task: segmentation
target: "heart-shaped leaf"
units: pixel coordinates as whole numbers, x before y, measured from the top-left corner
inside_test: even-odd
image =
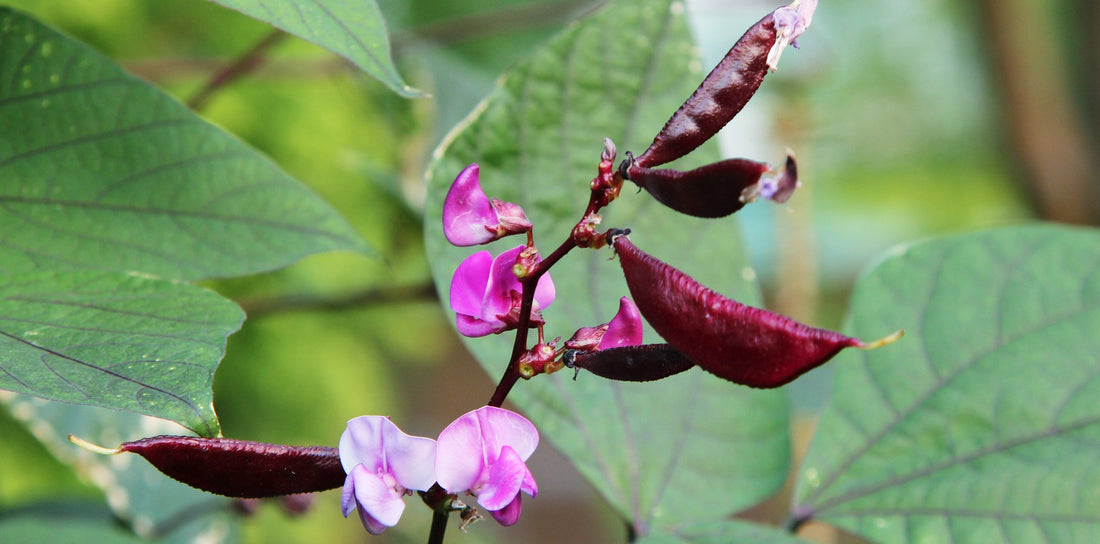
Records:
[[[411,97],[421,96],[421,92],[407,85],[397,71],[392,59],[389,39],[384,19],[375,0],[212,0],[217,3],[241,12],[248,16],[268,23],[289,33],[316,44],[346,58],[368,74],[383,83],[402,96]]]
[[[838,362],[834,390],[799,476],[796,517],[826,520],[879,542],[1092,542],[1100,538],[1100,323],[1100,232],[1051,226],[1024,226],[967,234],[904,247],[893,253],[858,283],[851,311],[850,330],[872,337],[900,327],[906,330],[905,339],[874,351],[848,353]]]
[[[45,398],[130,411],[173,420],[206,437],[218,434],[218,425],[212,404],[212,385],[214,370],[224,354],[227,336],[238,329],[245,316],[235,304],[208,290],[183,283],[111,272],[86,271],[0,276],[0,388]]]
[[[472,249],[451,247],[445,243],[441,222],[443,198],[455,176],[469,163],[479,163],[481,184],[489,196],[522,205],[533,222],[536,240],[544,256],[566,237],[583,212],[606,136],[613,139],[621,151],[642,149],[702,78],[679,1],[617,2],[559,35],[548,46],[510,71],[489,98],[448,139],[431,168],[425,233],[435,281],[445,301],[452,273]],[[575,381],[562,373],[518,384],[510,396],[642,536],[657,528],[694,520],[718,520],[773,493],[784,481],[788,463],[787,404],[782,391],[757,391],[731,385],[695,369],[658,382],[640,384],[612,382],[584,373]],[[745,301],[757,298],[754,285],[742,277],[746,266],[735,226],[728,222],[706,222],[666,210],[645,194],[627,191],[604,212],[604,226],[634,227],[633,240],[649,252],[681,267],[711,287]],[[550,271],[557,288],[557,300],[544,313],[548,337],[570,337],[576,328],[608,322],[627,290],[619,268],[608,251],[575,250]],[[469,340],[467,345],[494,379],[504,371],[511,348],[511,334]],[[708,146],[689,156],[691,161],[715,161],[715,149]],[[506,238],[489,246],[495,255],[522,242]],[[646,341],[660,342],[651,329]]]
[[[306,255],[335,249],[366,250],[365,243],[334,210],[264,157],[229,134],[197,117],[169,96],[130,75],[96,53],[19,12],[0,7],[0,234],[0,275],[39,270],[82,269],[135,270],[168,277],[188,279],[242,275],[285,266]]]

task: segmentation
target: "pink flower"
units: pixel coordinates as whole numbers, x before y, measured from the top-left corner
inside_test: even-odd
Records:
[[[521,491],[533,497],[537,494],[537,484],[525,463],[537,446],[539,438],[536,428],[521,415],[501,408],[487,406],[467,413],[457,419],[441,432],[438,439],[435,469],[439,485],[450,493],[468,492],[477,497],[478,504],[487,511],[503,526],[513,525],[518,519],[522,508]]]
[[[428,490],[435,482],[434,462],[436,453],[436,441],[426,438],[406,435],[385,416],[360,416],[349,421],[339,443],[339,451],[342,465],[348,475],[343,488],[342,507],[345,518],[356,508],[365,528],[372,534],[379,534],[387,528],[396,525],[405,508],[404,495],[414,490]]]
[[[503,253],[494,259],[488,250],[475,253],[461,263],[453,276],[450,288],[450,306],[456,313],[457,329],[466,337],[477,337],[504,331],[518,326],[522,287],[514,271],[517,259],[526,246],[521,245]],[[532,318],[532,324],[542,323],[540,310],[550,306],[555,296],[555,288],[549,274],[544,274],[536,285]]]
[[[593,327],[586,327],[578,330],[565,344],[565,348],[585,351],[600,350],[618,347],[640,345],[643,340],[643,327],[640,312],[632,301],[626,297],[621,297],[618,311],[612,320],[608,323]]]
[[[471,164],[457,176],[445,199],[442,217],[445,236],[451,244],[462,247],[484,244],[509,235],[528,232],[533,226],[521,208],[515,204],[488,198],[481,188],[478,177],[479,169],[478,164]]]

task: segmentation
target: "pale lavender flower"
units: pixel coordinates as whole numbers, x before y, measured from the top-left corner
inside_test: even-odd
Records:
[[[360,416],[349,421],[339,443],[339,451],[342,465],[348,475],[343,488],[342,508],[345,518],[356,509],[364,526],[370,534],[379,534],[387,528],[396,525],[405,507],[404,496],[415,490],[427,490],[436,482],[435,469],[436,442],[432,439],[406,435],[385,416]]]
[[[515,524],[522,510],[521,492],[534,497],[537,493],[537,485],[525,462],[536,449],[539,438],[536,428],[521,415],[501,408],[486,406],[460,416],[440,433],[437,443],[435,470],[439,485],[450,493],[468,492],[477,497],[478,504],[487,511],[501,524],[507,526]]]
[[[471,164],[458,175],[446,195],[442,216],[445,237],[453,245],[462,247],[484,244],[509,235],[528,232],[533,226],[521,208],[516,204],[488,198],[479,184],[479,168],[477,164]]]
[[[520,245],[499,255],[494,259],[488,250],[475,253],[462,262],[456,270],[450,285],[450,306],[456,313],[457,329],[466,337],[478,337],[514,328],[518,325],[522,287],[514,271],[516,260],[526,246]],[[536,285],[532,315],[532,324],[542,323],[539,311],[549,306],[555,298],[555,288],[549,274],[544,274]]]

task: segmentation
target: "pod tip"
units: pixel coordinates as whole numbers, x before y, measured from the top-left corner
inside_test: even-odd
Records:
[[[904,334],[904,330],[898,330],[891,334],[877,340],[865,343],[861,343],[858,347],[862,349],[875,349],[892,343],[900,339]]]
[[[100,454],[107,455],[113,455],[121,453],[122,449],[110,449],[87,441],[74,435],[68,435],[68,440],[75,445],[89,451]]]

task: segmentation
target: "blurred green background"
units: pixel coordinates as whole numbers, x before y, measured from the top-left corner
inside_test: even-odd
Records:
[[[193,106],[209,119],[258,148],[336,207],[383,256],[376,261],[349,254],[320,255],[268,275],[209,283],[244,306],[250,319],[232,338],[215,380],[215,400],[225,436],[281,443],[335,445],[347,419],[363,414],[388,414],[409,433],[433,436],[454,417],[487,401],[495,381],[480,371],[460,344],[434,294],[421,240],[422,174],[432,149],[476,104],[506,67],[596,4],[579,0],[381,0],[400,70],[410,83],[433,94],[429,99],[403,100],[330,53],[212,3],[199,0],[11,0],[1,2],[32,13]],[[1100,133],[1100,7],[1092,0],[981,0],[973,3],[823,0],[800,51],[787,51],[778,72],[722,135],[725,155],[779,162],[787,146],[798,156],[804,186],[787,206],[753,205],[738,216],[770,308],[819,326],[840,327],[850,285],[878,254],[897,243],[936,234],[1034,219],[1094,224],[1100,221]],[[530,462],[540,484],[540,496],[527,502],[521,524],[506,531],[487,521],[449,542],[601,542],[622,539],[623,530],[587,484],[547,445]],[[242,523],[246,542],[421,542],[426,534],[428,512],[411,499],[402,525],[380,537],[368,537],[356,520],[338,516],[339,491],[320,494],[312,511],[294,519],[270,503]],[[13,509],[50,498],[97,499],[99,492],[49,455],[25,429],[4,413],[0,417],[0,509]],[[702,0],[688,3],[705,68],[714,65],[745,28],[776,5],[770,2]],[[829,379],[828,365],[789,388],[804,424],[824,402]],[[218,89],[206,89],[213,75],[264,42],[247,74]],[[776,522],[783,498],[750,516]],[[801,443],[810,424],[796,426]]]

